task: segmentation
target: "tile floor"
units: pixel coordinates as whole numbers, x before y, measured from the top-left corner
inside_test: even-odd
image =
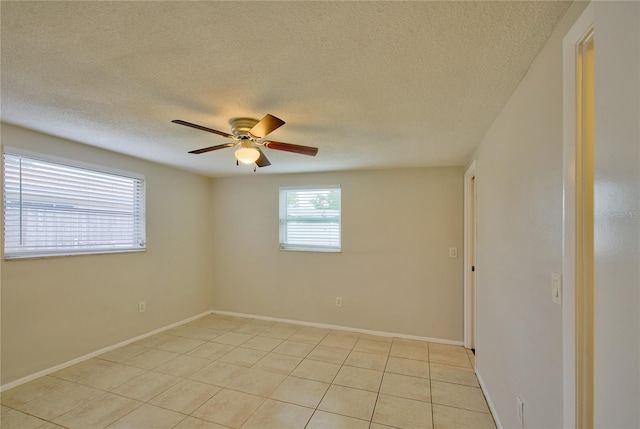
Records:
[[[261,429],[305,429],[474,428],[496,428],[472,367],[473,355],[461,347],[220,315],[212,314],[176,328],[120,348],[1,393],[1,429],[61,428],[220,429],[224,428]]]

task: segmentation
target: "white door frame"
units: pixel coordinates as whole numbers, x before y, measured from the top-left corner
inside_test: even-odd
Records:
[[[585,34],[593,28],[594,17],[592,5],[590,3],[563,39],[563,175],[563,259],[562,314],[563,326],[562,330],[563,344],[563,406],[564,422],[563,427],[576,427],[577,397],[576,361],[578,357],[576,351],[577,332],[576,317],[576,208],[576,92],[577,85],[576,72],[576,51],[578,43],[582,40]]]
[[[476,188],[477,184],[476,175],[476,160],[473,160],[464,175],[464,347],[471,349],[475,349],[476,332],[476,290],[474,278],[475,272],[473,272],[471,267],[475,266],[476,228]]]

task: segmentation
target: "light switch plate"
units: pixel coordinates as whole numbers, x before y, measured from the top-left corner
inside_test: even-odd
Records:
[[[450,247],[449,250],[449,257],[452,258],[457,258],[458,254],[458,249],[455,247]]]
[[[560,305],[562,301],[562,278],[561,274],[556,273],[552,273],[552,301]]]

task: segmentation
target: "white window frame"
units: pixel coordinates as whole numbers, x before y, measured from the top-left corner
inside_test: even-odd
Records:
[[[2,173],[4,190],[3,195],[3,218],[5,231],[3,231],[3,259],[8,260],[14,260],[49,257],[116,253],[137,252],[146,251],[146,182],[145,175],[84,162],[12,147],[3,146]],[[28,250],[22,251],[11,250],[7,252],[6,222],[6,206],[7,202],[5,174],[5,155],[22,157],[73,168],[82,169],[104,174],[119,176],[141,181],[141,196],[137,200],[138,204],[137,210],[139,222],[136,226],[137,244],[131,247],[116,247],[104,246],[69,248]]]
[[[306,186],[284,187],[279,187],[279,224],[280,250],[287,251],[322,252],[335,253],[340,253],[342,248],[342,191],[340,185],[329,185],[327,186]],[[287,237],[287,229],[286,227],[288,222],[286,218],[287,210],[287,201],[286,192],[291,191],[313,191],[316,190],[340,190],[340,205],[338,223],[338,246],[306,244],[294,244],[290,243]]]

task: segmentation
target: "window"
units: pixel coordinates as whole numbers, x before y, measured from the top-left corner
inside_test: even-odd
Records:
[[[318,188],[280,188],[280,250],[286,250],[340,252],[341,248],[341,188],[337,186]]]
[[[145,177],[127,173],[108,171],[103,168],[84,165],[80,163],[5,148],[4,161],[4,259],[145,250]]]

